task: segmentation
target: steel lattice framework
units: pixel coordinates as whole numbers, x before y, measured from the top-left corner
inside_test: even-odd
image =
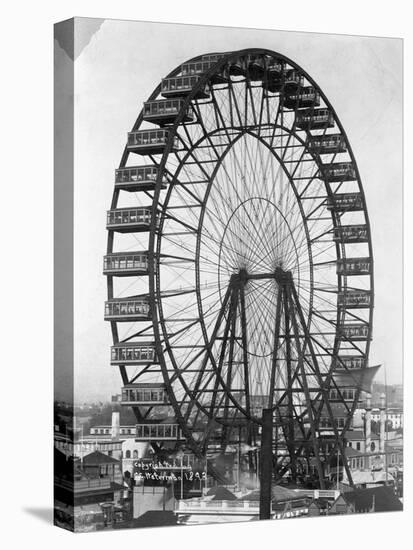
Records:
[[[235,52],[203,55],[190,60],[173,70],[150,95],[130,133],[115,179],[115,187],[107,222],[108,240],[104,266],[108,288],[105,316],[111,323],[113,340],[112,363],[119,366],[124,386],[123,401],[134,408],[138,424],[137,431],[158,449],[168,441],[179,445],[183,440],[199,456],[213,444],[223,450],[239,438],[250,446],[259,443],[262,408],[273,408],[276,431],[276,475],[289,470],[295,475],[304,457],[313,459],[322,481],[322,461],[338,451],[349,476],[342,446],[368,372],[373,303],[373,258],[366,202],[357,166],[345,131],[324,93],[304,70],[285,56],[265,49],[250,49]]]

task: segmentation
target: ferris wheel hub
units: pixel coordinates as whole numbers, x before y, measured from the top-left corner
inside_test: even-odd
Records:
[[[276,280],[278,284],[291,284],[292,282],[292,272],[283,270],[281,267],[276,267],[274,274]]]
[[[292,284],[292,272],[284,270],[280,267],[276,267],[274,272],[262,273],[250,273],[244,268],[240,269],[238,273],[231,275],[231,284],[234,286],[241,284],[246,284],[250,280],[271,279],[275,279],[278,284]]]

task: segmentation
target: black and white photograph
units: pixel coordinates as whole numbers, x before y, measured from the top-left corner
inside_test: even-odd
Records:
[[[402,265],[402,145],[402,40],[82,18],[75,18],[55,26],[56,101],[64,103],[71,92],[63,76],[73,66],[73,274],[73,373],[66,368],[64,350],[55,347],[55,524],[76,531],[284,519],[403,510]],[[56,181],[57,215],[60,219],[59,192],[66,201],[67,183],[63,192]]]
[[[357,548],[380,550],[409,548],[411,507],[411,314],[411,167],[409,163],[413,56],[408,5],[400,0],[334,3],[325,0],[285,2],[234,2],[70,0],[33,2],[17,0],[4,6],[0,37],[2,54],[3,254],[2,284],[2,540],[4,548],[80,549],[152,548],[214,550]]]

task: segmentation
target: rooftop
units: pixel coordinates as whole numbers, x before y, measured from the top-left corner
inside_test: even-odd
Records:
[[[345,456],[348,458],[365,456],[369,456],[370,453],[363,453],[360,451],[351,447],[345,447],[344,450]]]
[[[289,489],[279,485],[272,486],[272,499],[273,503],[278,502],[295,500],[303,498],[303,494],[299,492]],[[260,490],[256,489],[238,499],[244,501],[246,500],[251,501],[260,501]]]
[[[229,490],[226,488],[222,486],[215,486],[217,487],[212,487],[206,494],[206,496],[210,496],[214,497],[210,500],[236,500],[237,497]]]
[[[365,489],[356,489],[355,491],[344,493],[343,495],[346,501],[355,505],[355,512],[363,512],[371,509],[374,503],[374,512],[395,511],[403,511],[403,506],[399,499],[395,495],[391,487],[382,486],[380,487]]]
[[[119,464],[119,461],[99,451],[95,451],[83,457],[83,465],[91,465],[112,464]]]
[[[125,522],[114,524],[114,528],[126,528],[149,527],[154,527],[175,525],[179,525],[177,522],[177,517],[173,511],[148,511],[138,518]]]
[[[381,483],[385,483],[387,478],[387,481],[394,481],[393,476],[389,473],[386,474],[385,470],[373,471],[368,470],[364,471],[360,470],[356,470],[352,472],[352,479],[354,484],[357,485]]]
[[[346,439],[350,441],[356,441],[365,440],[365,435],[363,430],[350,430],[346,432]],[[371,439],[374,440],[378,440],[379,436],[374,433],[371,433]]]

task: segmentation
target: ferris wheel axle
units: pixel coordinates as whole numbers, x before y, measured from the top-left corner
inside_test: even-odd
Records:
[[[275,279],[277,283],[283,285],[292,283],[292,275],[291,271],[284,271],[282,268],[278,267],[273,272],[265,273],[248,273],[246,269],[242,269],[237,273],[232,275],[230,281],[230,286],[238,286],[241,284],[245,284],[249,280]]]

